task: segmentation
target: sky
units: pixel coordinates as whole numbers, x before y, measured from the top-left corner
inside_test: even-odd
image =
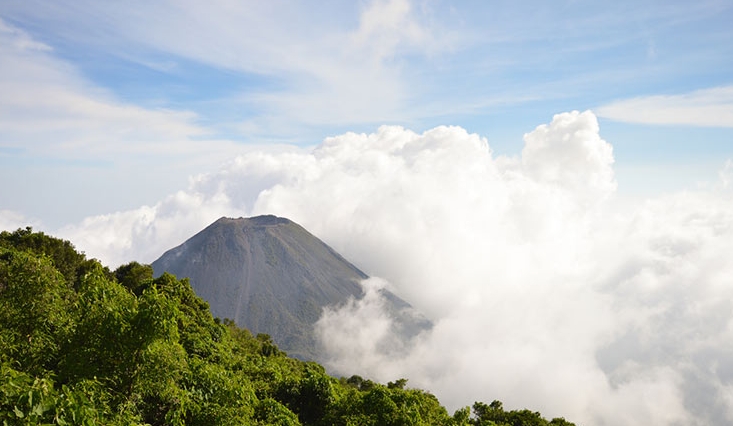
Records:
[[[733,3],[726,1],[595,2],[578,0],[547,2],[400,0],[298,2],[294,1],[129,2],[4,0],[0,5],[0,180],[0,230],[29,226],[71,240],[79,249],[113,267],[132,260],[150,262],[221,216],[282,215],[300,223],[373,277],[365,288],[389,287],[435,321],[434,330],[385,355],[390,319],[381,309],[378,293],[325,314],[318,326],[330,355],[329,369],[389,381],[406,375],[410,385],[429,389],[451,408],[500,398],[508,408],[528,408],[588,425],[731,424],[733,415],[733,329],[733,273],[726,255],[733,247]]]

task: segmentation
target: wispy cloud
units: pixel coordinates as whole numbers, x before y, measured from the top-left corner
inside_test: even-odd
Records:
[[[243,138],[322,138],[322,128],[342,130],[349,126],[363,130],[385,122],[432,127],[457,114],[477,120],[497,103],[515,105],[532,98],[534,104],[561,99],[579,99],[575,107],[591,107],[595,103],[582,99],[591,93],[604,99],[629,93],[629,86],[684,67],[693,76],[691,67],[678,59],[692,55],[711,66],[695,70],[697,74],[730,64],[721,41],[730,37],[730,30],[704,24],[731,9],[721,2],[673,2],[653,6],[635,5],[633,17],[628,15],[628,3],[600,4],[569,2],[559,5],[536,2],[524,7],[505,1],[479,4],[415,0],[376,0],[359,3],[332,3],[324,6],[295,1],[193,2],[138,2],[119,4],[81,0],[48,7],[36,0],[10,2],[4,9],[16,22],[34,22],[36,32],[49,36],[43,40],[86,52],[91,63],[112,57],[137,66],[143,63],[165,76],[188,62],[233,76],[232,88],[220,88],[214,99],[201,88],[185,87],[207,102],[188,109],[204,115],[212,101],[227,104],[226,124],[214,118],[217,129],[232,131]],[[678,53],[672,53],[669,41],[679,32],[686,35]]]
[[[365,47],[373,59],[381,61],[393,58],[399,49],[406,50],[428,50],[435,49],[440,46],[440,41],[433,36],[428,28],[418,20],[409,0],[377,0],[368,5],[360,14],[358,29],[353,33],[351,40],[355,47]]]
[[[416,64],[450,64],[450,57],[467,39],[452,22],[447,22],[440,3],[404,0],[378,0],[357,4],[318,6],[293,1],[228,3],[217,1],[202,4],[191,2],[138,3],[121,5],[82,1],[50,11],[34,1],[10,4],[7,14],[21,21],[28,20],[41,23],[42,31],[59,44],[73,46],[92,56],[86,60],[94,62],[111,58],[138,65],[143,64],[163,73],[177,71],[176,62],[187,61],[237,76],[241,81],[215,99],[199,94],[206,102],[227,102],[229,128],[237,128],[235,119],[245,124],[241,127],[267,137],[291,137],[314,127],[374,126],[385,122],[404,123],[418,119],[424,105],[430,102],[424,96],[436,90],[444,92],[445,81],[433,81]],[[466,108],[443,103],[436,109],[446,115]],[[478,105],[487,101],[471,97],[460,104]],[[251,137],[253,132],[243,132],[242,137]],[[116,82],[109,81],[113,92]],[[250,85],[251,78],[259,82]]]
[[[93,83],[69,62],[58,57],[52,48],[36,40],[24,31],[0,19],[0,104],[0,160],[4,164],[0,170],[0,179],[15,184],[0,189],[0,209],[10,209],[39,217],[42,211],[50,209],[44,202],[55,206],[53,215],[46,217],[46,224],[68,221],[74,209],[94,208],[91,199],[106,199],[98,194],[93,197],[83,196],[88,192],[102,191],[106,194],[118,193],[118,197],[105,197],[118,209],[124,206],[139,205],[140,199],[130,202],[132,194],[154,200],[177,189],[186,176],[215,168],[223,161],[243,152],[242,146],[229,140],[217,139],[210,130],[200,124],[196,112],[144,107],[118,99],[114,93]]]
[[[599,116],[613,120],[634,123],[666,125],[682,125],[724,127],[733,127],[733,86],[724,86],[700,90],[683,94],[669,95],[657,95],[638,97],[616,101],[599,107],[594,110]]]
[[[124,58],[140,63],[170,64],[176,57],[240,75],[244,80],[249,75],[275,82],[274,88],[240,86],[232,89],[230,95],[257,112],[252,119],[271,134],[277,134],[277,126],[288,127],[294,122],[308,125],[374,123],[402,114],[411,95],[409,83],[400,72],[400,56],[439,51],[446,43],[432,34],[431,22],[409,0],[380,0],[366,4],[362,10],[336,5],[318,6],[296,2],[243,2],[235,5],[219,1],[206,3],[184,2],[126,4],[122,7],[111,4],[88,2],[73,8],[74,13],[59,11],[60,16],[40,16],[52,28],[64,25],[63,34],[77,44],[86,46],[107,45],[117,47],[119,51],[110,50],[99,53]],[[42,15],[42,11],[26,6],[18,14]],[[94,39],[84,39],[90,34],[99,35]]]
[[[186,154],[212,148],[199,141],[210,132],[196,123],[197,117],[194,112],[146,108],[117,100],[113,94],[87,80],[69,63],[54,56],[51,48],[34,40],[24,32],[0,20],[0,55],[3,65],[0,69],[0,90],[4,94],[0,99],[0,144],[6,148],[16,148],[31,156],[53,156],[70,159],[122,160],[120,156],[152,156]]]

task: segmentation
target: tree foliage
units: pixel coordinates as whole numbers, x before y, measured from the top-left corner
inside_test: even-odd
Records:
[[[254,336],[231,321],[212,318],[207,303],[197,297],[186,279],[180,280],[168,273],[154,279],[151,267],[134,262],[119,267],[113,272],[75,250],[72,244],[28,229],[0,233],[0,421],[3,425],[26,424],[89,425],[374,425],[492,425],[569,426],[563,419],[544,420],[539,414],[526,410],[505,412],[498,400],[489,405],[477,402],[472,413],[467,406],[451,416],[431,393],[407,387],[407,380],[399,379],[384,385],[356,376],[338,379],[329,376],[321,365],[287,357],[266,334]]]

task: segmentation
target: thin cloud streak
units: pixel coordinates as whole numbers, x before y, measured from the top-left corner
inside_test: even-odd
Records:
[[[722,127],[733,128],[733,86],[723,86],[675,95],[659,95],[639,97],[616,101],[596,108],[595,112],[601,117],[617,121],[658,125],[681,125]]]

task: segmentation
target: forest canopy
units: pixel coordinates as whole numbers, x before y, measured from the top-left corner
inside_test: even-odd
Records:
[[[451,414],[427,391],[409,388],[405,379],[399,378],[385,385],[355,375],[349,378],[332,378],[320,364],[292,359],[279,350],[268,334],[253,335],[230,321],[211,317],[207,303],[195,295],[188,281],[166,274],[154,279],[151,266],[133,262],[112,270],[78,252],[71,243],[26,228],[0,234],[0,421],[5,425],[55,424],[60,425],[456,425],[568,426],[573,424],[560,418],[549,420],[530,410],[505,411],[499,400],[488,404],[477,402]]]

